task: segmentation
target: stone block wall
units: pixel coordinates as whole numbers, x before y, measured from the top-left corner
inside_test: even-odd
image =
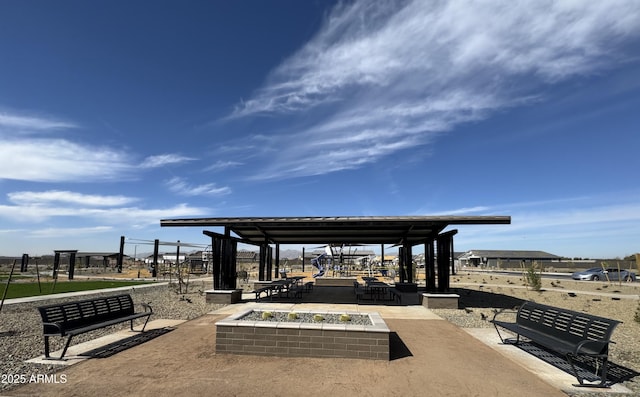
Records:
[[[234,290],[209,290],[205,291],[205,299],[206,303],[221,304],[231,304],[236,303],[242,300],[242,289],[236,289]]]
[[[333,286],[345,287],[343,286],[349,287],[353,287],[355,281],[357,281],[356,277],[340,278],[328,278],[320,277],[315,279],[316,286],[328,286],[335,287]]]
[[[389,360],[389,332],[381,332],[347,331],[343,330],[287,328],[218,325],[216,332],[216,352],[222,354],[229,353],[274,356],[309,357],[332,357]]]

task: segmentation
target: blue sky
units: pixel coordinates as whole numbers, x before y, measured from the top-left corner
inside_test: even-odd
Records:
[[[640,251],[640,135],[640,2],[635,0],[583,1],[232,1],[106,1],[0,1],[0,255],[47,254],[56,249],[116,251],[120,238],[209,243],[199,228],[160,228],[160,218],[248,216],[489,215],[511,215],[512,225],[460,226],[454,249],[532,249],[573,257],[620,257]],[[125,252],[133,254],[133,243],[128,243]]]

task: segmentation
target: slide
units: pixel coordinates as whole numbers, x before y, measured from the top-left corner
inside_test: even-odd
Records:
[[[316,267],[318,269],[318,273],[314,274],[313,276],[314,278],[321,277],[325,274],[325,269],[322,263],[322,259],[323,259],[327,256],[324,254],[322,254],[317,257],[312,259],[311,262],[312,266]]]

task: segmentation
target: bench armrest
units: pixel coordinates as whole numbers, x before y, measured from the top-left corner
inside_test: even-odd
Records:
[[[62,327],[59,323],[43,322],[43,326],[44,328],[49,327],[54,327],[58,330],[61,335],[62,333],[63,335],[64,331]]]
[[[583,347],[588,347],[593,344],[596,349],[597,350],[601,350],[606,347],[608,343],[614,343],[614,342],[607,340],[582,340],[576,347],[573,353],[577,355],[578,354],[580,354]],[[589,354],[587,353],[582,353],[585,354]]]
[[[148,312],[153,313],[153,310],[151,306],[147,303],[142,302],[142,303],[139,304],[144,308],[145,312]]]
[[[508,313],[517,314],[518,312],[517,310],[507,309],[500,309],[502,310],[495,311],[492,320],[490,320],[490,322],[494,322],[496,319],[498,315]]]

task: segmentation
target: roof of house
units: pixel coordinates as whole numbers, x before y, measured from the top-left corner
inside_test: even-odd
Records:
[[[239,259],[254,259],[257,257],[258,253],[254,251],[246,250],[238,250],[236,254],[236,257]]]
[[[458,259],[466,259],[474,257],[479,258],[502,259],[538,259],[540,260],[545,259],[549,260],[556,259],[560,259],[561,257],[542,251],[518,250],[470,250],[459,256]]]
[[[375,256],[375,252],[373,250],[352,248],[351,249],[343,248],[341,252],[339,246],[333,250],[335,256],[340,256],[341,253],[343,257],[354,257]],[[316,249],[312,251],[305,251],[305,258],[311,257],[315,257],[326,253],[325,249]]]

